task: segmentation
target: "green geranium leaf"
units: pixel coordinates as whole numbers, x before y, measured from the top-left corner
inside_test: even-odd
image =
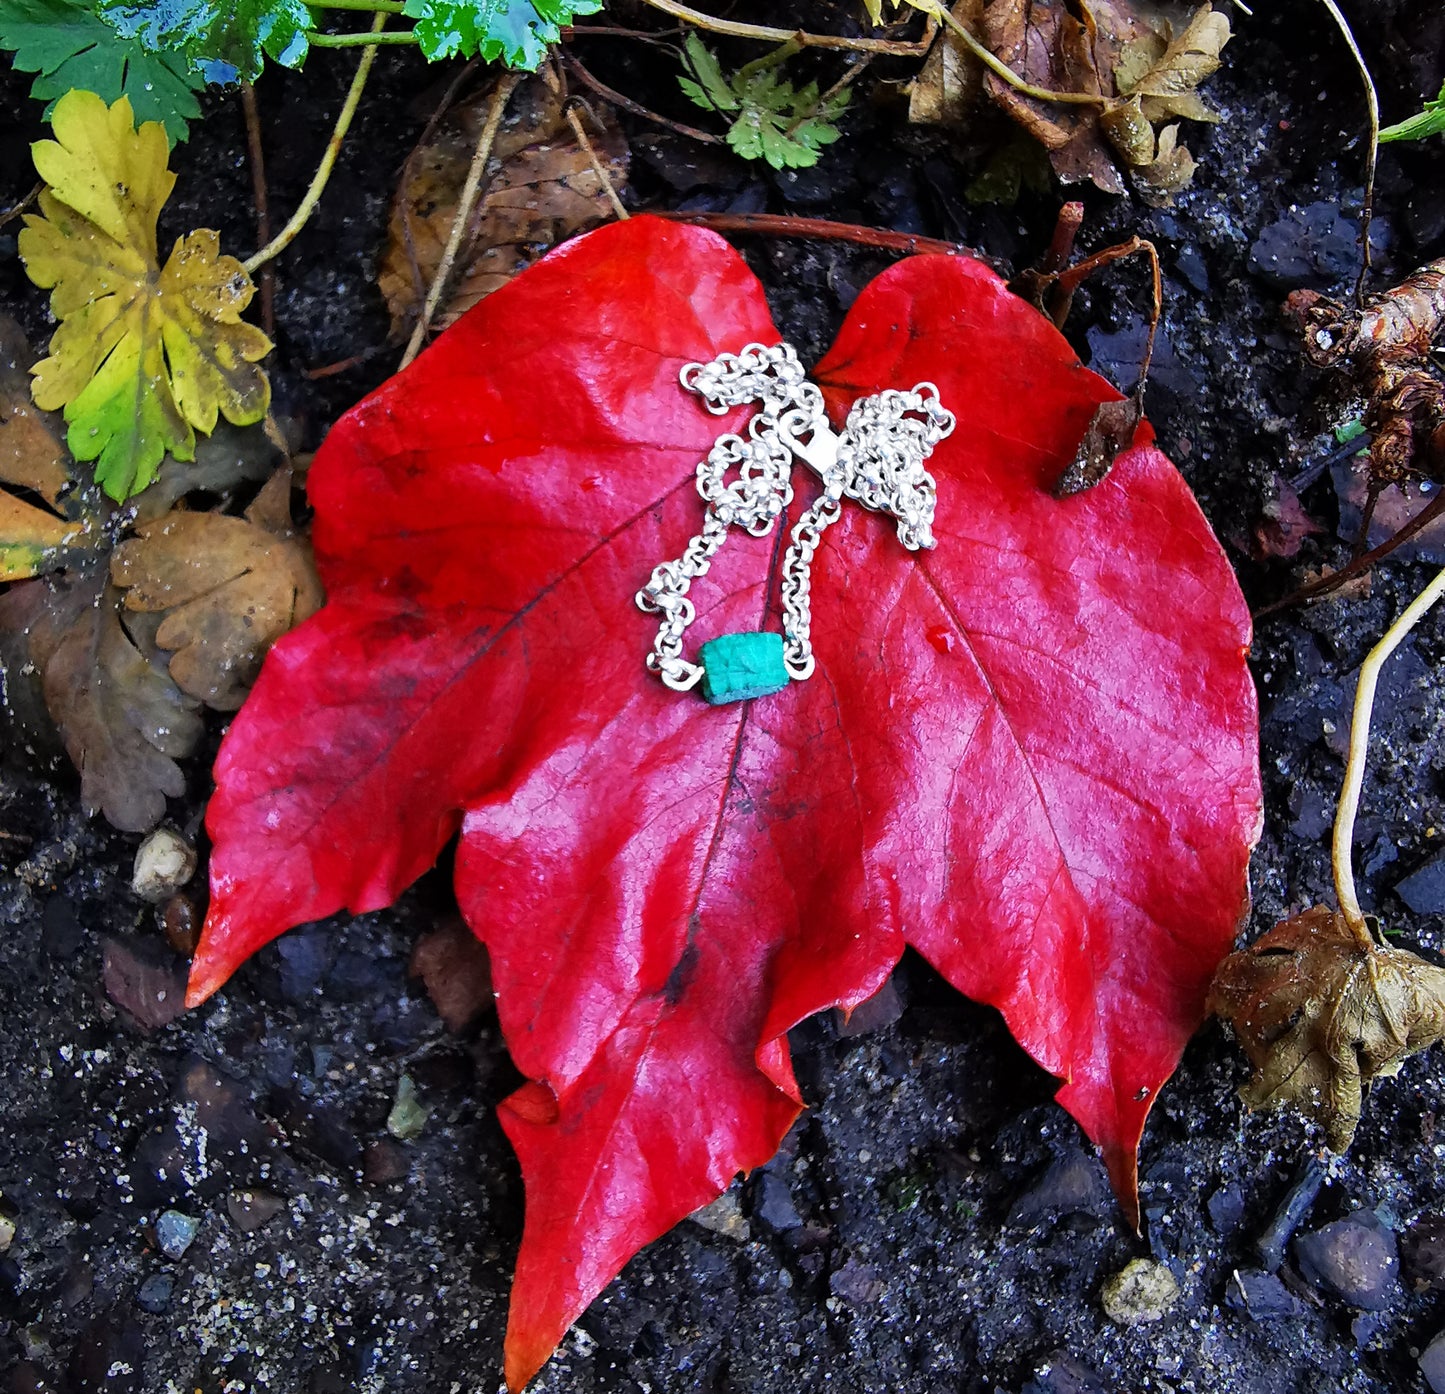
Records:
[[[313,27],[310,12],[302,0],[145,0],[101,0],[100,14],[125,38],[137,38],[151,48],[180,55],[210,82],[252,81],[259,76],[265,55],[287,67],[299,67],[307,54],[307,32]]]
[[[127,96],[139,122],[161,122],[171,144],[186,138],[189,122],[201,115],[195,94],[206,82],[179,54],[153,52],[141,39],[124,37],[89,9],[70,0],[0,0],[0,48],[12,50],[15,69],[37,74],[30,90],[33,97],[47,102],[46,118],[57,99],[72,89],[93,91],[109,104]]]
[[[560,39],[560,27],[571,22],[574,16],[594,13],[601,9],[601,0],[407,0],[404,13],[416,21],[415,28],[421,50],[429,61],[454,56],[470,57],[480,55],[486,62],[501,60],[511,67],[535,71],[549,47]]]

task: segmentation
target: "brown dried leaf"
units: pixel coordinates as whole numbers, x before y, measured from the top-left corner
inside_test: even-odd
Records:
[[[985,13],[983,36],[990,50],[1030,84],[1054,91],[1105,95],[1105,85],[1096,63],[1095,22],[1075,17],[1064,0],[994,0]],[[1107,192],[1122,193],[1125,189],[1104,142],[1095,107],[1054,105],[1027,97],[989,73],[984,84],[992,99],[1047,149],[1056,174],[1065,182],[1088,180]]]
[[[0,314],[0,582],[17,581],[57,566],[67,548],[80,544],[87,531],[84,522],[66,516],[60,499],[70,486],[69,455],[62,444],[63,424],[33,406],[28,368],[35,358],[17,322]]]
[[[1170,203],[1174,195],[1191,184],[1196,168],[1196,163],[1190,151],[1178,142],[1179,126],[1175,124],[1165,127],[1159,134],[1155,158],[1147,164],[1130,170],[1136,189],[1143,201],[1151,206],[1160,207]]]
[[[909,87],[909,119],[912,123],[951,126],[962,125],[983,92],[983,66],[952,30],[944,27],[940,31],[918,76]],[[951,15],[973,33],[980,32],[984,9],[983,0],[958,0],[951,8]]]
[[[1065,498],[1094,487],[1106,477],[1119,453],[1132,444],[1142,419],[1142,404],[1137,394],[1120,400],[1102,403],[1093,414],[1074,458],[1061,474],[1054,491],[1056,497]]]
[[[1240,1094],[1251,1109],[1291,1104],[1324,1128],[1329,1147],[1340,1152],[1349,1147],[1360,1117],[1363,1097],[1374,1077],[1393,1074],[1405,1058],[1445,1038],[1445,971],[1409,952],[1387,947],[1366,948],[1356,940],[1342,914],[1319,905],[1275,926],[1247,949],[1226,957],[1212,984],[1208,1007],[1230,1025],[1256,1072]]]
[[[1134,69],[1142,53],[1138,47],[1131,48],[1115,68],[1114,79],[1120,95],[1145,98],[1144,113],[1155,123],[1174,117],[1208,120],[1219,119],[1204,106],[1195,92],[1200,83],[1220,68],[1222,47],[1231,39],[1229,18],[1206,5],[1198,10],[1183,31],[1173,39],[1142,74]]]
[[[158,647],[173,652],[169,673],[184,692],[218,710],[239,709],[272,642],[318,609],[323,598],[307,542],[294,534],[290,514],[291,472],[285,467],[270,479],[242,519],[215,513],[174,512],[138,528],[135,536],[119,545],[111,559],[111,576],[129,611],[164,615],[154,636]]]
[[[494,1006],[489,956],[485,947],[457,916],[426,932],[416,943],[409,963],[408,976],[421,980],[447,1029],[455,1034],[463,1034]]]
[[[17,585],[0,598],[0,665],[4,668],[7,706],[28,735],[43,742],[47,710],[81,779],[81,798],[88,812],[101,811],[120,830],[142,832],[154,826],[165,812],[165,798],[183,793],[184,781],[176,760],[193,751],[203,731],[193,703],[180,692],[162,665],[148,660],[121,624],[118,593],[106,583],[105,568],[96,562],[70,573]]]
[[[507,120],[498,131],[489,168],[495,171],[478,199],[457,263],[451,290],[435,323],[440,329],[528,266],[553,245],[613,215],[603,185],[565,117],[563,96],[540,75],[520,85],[509,104]],[[433,137],[413,152],[394,201],[378,283],[391,313],[393,334],[403,337],[415,320],[448,241],[466,174],[491,102],[489,88],[450,112]],[[593,107],[603,127],[599,133],[583,115],[589,141],[614,187],[620,191],[627,181],[631,153],[613,114],[606,107]]]

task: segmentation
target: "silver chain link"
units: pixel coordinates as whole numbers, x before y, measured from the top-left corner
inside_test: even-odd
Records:
[[[955,417],[942,407],[936,386],[925,381],[906,392],[890,390],[855,401],[841,435],[829,426],[820,388],[809,382],[792,346],[749,344],[738,354],[723,353],[709,363],[688,363],[679,374],[683,387],[702,396],[709,412],[718,416],[748,402],[761,403],[745,435],[721,435],[697,470],[697,491],[706,505],[703,527],[676,560],[660,563],[635,598],[642,611],[661,615],[658,635],[645,663],[670,689],[686,691],[703,679],[704,667],[682,658],[683,636],[696,615],[688,593],[692,582],[706,573],[732,526],[743,527],[753,537],[766,537],[793,500],[792,467],[796,455],[820,477],[824,493],[794,524],[782,568],[784,664],[792,679],[807,679],[816,668],[811,643],[811,565],[824,530],[839,517],[844,496],[896,519],[899,539],[907,549],[932,548],[937,485],[924,464],[935,445],[954,429]]]

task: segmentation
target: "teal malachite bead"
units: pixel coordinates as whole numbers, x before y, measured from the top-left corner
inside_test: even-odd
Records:
[[[783,690],[790,681],[784,662],[783,636],[773,632],[749,632],[721,636],[701,646],[699,658],[704,671],[700,693],[709,704],[717,705],[765,696]]]

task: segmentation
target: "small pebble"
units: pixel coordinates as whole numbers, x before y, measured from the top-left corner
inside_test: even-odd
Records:
[[[169,1259],[178,1260],[184,1255],[193,1241],[199,1228],[199,1220],[173,1210],[169,1210],[161,1214],[155,1225],[156,1241],[162,1253]]]
[[[1420,1355],[1418,1363],[1423,1377],[1432,1394],[1445,1394],[1445,1330],[1437,1335]]]
[[[1178,1282],[1168,1267],[1154,1260],[1139,1258],[1133,1260],[1120,1272],[1105,1280],[1101,1290],[1101,1300],[1105,1314],[1114,1322],[1128,1326],[1160,1320],[1176,1302],[1180,1294]]]
[[[382,1185],[404,1180],[410,1172],[410,1158],[406,1150],[387,1137],[373,1142],[366,1147],[362,1162],[363,1180],[370,1185]]]
[[[1295,1238],[1294,1251],[1302,1274],[1312,1285],[1326,1290],[1351,1305],[1365,1310],[1376,1311],[1386,1308],[1397,1291],[1399,1264],[1395,1236],[1371,1211],[1361,1209],[1341,1220]]]
[[[1436,914],[1445,913],[1445,853],[1437,855],[1395,886],[1395,892],[1411,910],[1418,914]]]
[[[774,1232],[784,1232],[801,1227],[803,1221],[793,1201],[786,1181],[782,1177],[763,1171],[752,1187],[752,1213],[754,1218]]]
[[[183,894],[176,894],[166,900],[161,910],[161,921],[163,932],[170,946],[182,957],[189,958],[194,955],[199,941],[201,918],[194,900]]]
[[[0,1254],[6,1253],[11,1245],[16,1235],[16,1227],[13,1221],[4,1215],[0,1215]]]
[[[169,1307],[174,1286],[174,1277],[168,1273],[156,1273],[147,1278],[140,1287],[137,1298],[138,1305],[147,1312],[154,1314],[164,1313]]]
[[[1228,1285],[1225,1301],[1229,1307],[1243,1311],[1254,1321],[1267,1321],[1301,1314],[1305,1308],[1276,1275],[1257,1269],[1235,1270]]]
[[[751,1239],[751,1228],[743,1215],[736,1191],[729,1189],[709,1204],[694,1212],[689,1218],[703,1228],[739,1242],[746,1242]]]
[[[1102,1220],[1111,1212],[1113,1201],[1102,1165],[1093,1155],[1078,1149],[1054,1160],[1028,1190],[1017,1199],[1008,1217],[1009,1225],[1036,1226],[1043,1221],[1078,1214]]]
[[[197,856],[193,847],[175,830],[162,827],[152,832],[142,843],[136,855],[132,879],[132,890],[138,897],[158,904],[176,892],[190,880],[196,870]]]
[[[400,1141],[408,1141],[421,1134],[430,1115],[431,1109],[420,1101],[413,1081],[409,1075],[403,1074],[399,1080],[395,1100],[386,1122],[387,1131]]]
[[[284,1208],[284,1203],[280,1198],[268,1192],[243,1190],[231,1192],[226,1201],[227,1211],[232,1221],[242,1232],[249,1233],[260,1229]]]

